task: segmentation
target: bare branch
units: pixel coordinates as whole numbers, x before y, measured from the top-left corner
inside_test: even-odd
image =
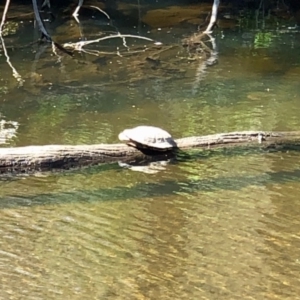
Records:
[[[35,17],[38,27],[42,34],[42,37],[45,37],[47,41],[52,42],[52,38],[51,37],[48,33],[44,25],[44,23],[40,15],[38,5],[36,0],[34,0],[32,1]]]
[[[141,50],[131,51],[126,51],[126,53],[121,53],[118,48],[117,52],[107,52],[95,50],[89,49],[84,49],[82,48],[81,50],[82,52],[87,54],[96,56],[105,55],[116,55],[116,54],[121,57],[124,57],[126,55],[132,55],[136,53],[142,53],[146,52],[149,48],[145,48]]]
[[[64,44],[63,47],[67,48],[71,48],[77,50],[77,51],[81,51],[83,47],[90,44],[97,43],[104,40],[115,38],[119,38],[123,39],[123,45],[125,46],[126,44],[124,45],[124,38],[133,38],[145,40],[153,42],[157,45],[158,45],[162,44],[160,42],[156,42],[152,39],[146,37],[127,34],[120,35],[122,34],[116,34],[118,35],[113,35],[107,36],[97,39],[93,40],[81,41],[74,43],[69,42]]]
[[[2,17],[1,23],[0,26],[0,34],[2,37],[2,29],[4,25],[5,21],[5,20],[9,6],[10,2],[10,0],[7,0],[6,3]]]
[[[109,15],[103,10],[98,7],[94,6],[89,6],[93,8],[94,8],[99,11],[103,13],[109,20],[111,19]]]
[[[2,45],[4,54],[6,58],[6,60],[9,66],[12,70],[13,75],[19,83],[20,86],[22,86],[24,81],[21,76],[13,66],[11,62],[10,63],[10,58],[8,55],[4,40],[3,41],[2,33],[2,29],[4,25],[8,9],[10,2],[10,0],[7,0],[6,3],[3,14],[0,26],[0,38]]]
[[[79,0],[78,5],[73,13],[73,16],[78,23],[80,23],[78,17],[79,14],[78,13],[83,3],[83,0]]]
[[[209,25],[208,26],[206,29],[203,33],[208,34],[206,33],[210,33],[212,32],[211,30],[216,21],[217,17],[217,13],[219,4],[220,4],[220,0],[214,0],[213,6],[212,8],[212,12]]]

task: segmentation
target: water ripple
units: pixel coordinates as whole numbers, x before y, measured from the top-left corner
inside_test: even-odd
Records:
[[[272,294],[285,298],[296,299],[299,292],[299,280],[297,274],[300,268],[298,256],[300,224],[298,216],[300,209],[298,198],[300,172],[295,160],[296,153],[285,154],[278,161],[278,154],[268,153],[264,155],[254,154],[246,156],[213,156],[198,160],[190,160],[168,165],[166,169],[154,176],[147,174],[139,175],[125,171],[120,173],[112,171],[114,186],[106,187],[108,181],[96,181],[99,187],[95,186],[95,178],[104,174],[87,174],[76,177],[80,182],[72,181],[72,177],[54,177],[38,179],[27,178],[19,182],[11,182],[10,186],[23,187],[21,195],[30,181],[34,181],[32,192],[39,191],[42,185],[49,182],[52,192],[27,197],[19,195],[2,198],[1,205],[0,231],[2,236],[0,243],[0,271],[3,282],[0,298],[10,298],[12,287],[16,294],[28,299],[55,298],[90,299],[90,294],[99,299],[183,299],[187,298],[220,299],[249,299],[254,298],[275,299]]]

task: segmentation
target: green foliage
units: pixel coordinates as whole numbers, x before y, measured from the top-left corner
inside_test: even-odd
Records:
[[[271,46],[275,35],[273,33],[269,32],[259,32],[255,34],[254,44],[254,48],[256,49],[261,48],[268,48]]]

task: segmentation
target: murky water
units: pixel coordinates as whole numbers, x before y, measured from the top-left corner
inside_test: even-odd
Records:
[[[265,151],[257,149],[230,149],[211,152],[195,153],[160,166],[158,172],[151,174],[124,169],[115,164],[54,173],[38,173],[33,176],[2,176],[0,183],[0,299],[299,299],[300,239],[300,175],[299,150]],[[1,60],[0,117],[7,121],[19,122],[17,132],[4,146],[17,146],[39,144],[82,144],[117,142],[117,135],[124,128],[144,124],[160,126],[177,137],[243,130],[300,130],[300,87],[299,32],[282,28],[265,33],[253,28],[224,30],[218,29],[215,33],[219,64],[203,68],[202,60],[189,55],[179,44],[179,39],[196,28],[186,23],[178,28],[163,27],[158,31],[145,25],[142,34],[169,43],[172,47],[159,56],[159,66],[139,63],[123,49],[122,56],[116,55],[116,41],[95,49],[114,53],[100,56],[84,55],[75,59],[53,55],[48,47],[37,60],[34,46],[16,51],[9,51],[11,60],[19,73],[26,80],[22,87],[14,78],[2,55]],[[30,23],[23,22],[24,44],[34,35]],[[138,22],[136,28],[123,26],[117,29],[137,35]],[[92,28],[84,27],[85,32],[96,32],[94,24],[87,24]],[[66,36],[57,28],[57,37],[65,42]],[[141,44],[136,39],[131,46],[136,47]],[[77,30],[76,24],[72,23],[69,28]]]

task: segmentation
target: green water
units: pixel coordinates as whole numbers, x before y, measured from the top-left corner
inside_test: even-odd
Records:
[[[189,158],[179,158],[156,168],[153,174],[124,169],[116,164],[60,172],[2,176],[0,182],[0,299],[298,299],[300,291],[299,284],[300,259],[299,255],[300,209],[300,153],[296,150],[267,152],[257,149],[225,149],[220,151],[195,153]],[[195,27],[190,26],[151,32],[149,36],[166,41],[174,46],[159,55],[159,67],[138,61],[137,56],[120,56],[112,54],[99,57],[83,55],[73,59],[63,55],[59,60],[49,48],[36,60],[35,46],[17,51],[9,51],[12,61],[25,82],[21,87],[13,76],[2,54],[0,58],[1,75],[0,116],[7,121],[19,122],[16,136],[8,140],[4,146],[55,144],[84,144],[117,142],[118,133],[125,128],[145,124],[159,126],[169,131],[175,137],[245,130],[263,130],[288,131],[299,130],[300,94],[299,32],[290,30],[281,31],[272,29],[272,34],[262,37],[256,29],[247,29],[253,38],[246,41],[241,29],[214,32],[218,54],[218,63],[200,72],[202,60],[189,55],[178,43],[178,37]],[[118,42],[111,42],[96,50],[115,51]],[[23,31],[33,35],[31,25],[25,23]],[[28,34],[23,40],[29,40]]]

